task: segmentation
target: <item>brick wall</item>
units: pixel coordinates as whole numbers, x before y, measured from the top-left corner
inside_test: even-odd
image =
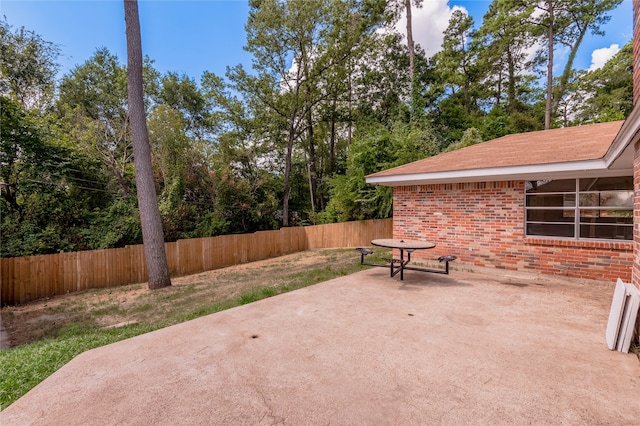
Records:
[[[634,237],[633,260],[632,277],[631,281],[636,288],[640,289],[640,142],[636,142],[634,146],[634,161],[633,165],[634,171]],[[640,0],[633,0],[633,26],[634,30],[633,49],[633,94],[634,108],[638,108],[638,101],[640,98]],[[640,314],[636,323],[636,340],[640,340]]]
[[[633,213],[634,219],[634,227],[633,231],[634,239],[633,262],[633,274],[631,282],[640,290],[640,142],[636,142],[634,146],[634,161],[633,165],[634,169],[634,209]]]
[[[632,283],[640,290],[640,142],[635,143],[634,165],[634,254]],[[640,97],[640,0],[633,0],[634,34],[633,52],[634,56],[633,63],[633,78],[634,106],[638,108],[638,100]],[[640,325],[640,317],[638,321]]]
[[[459,258],[452,266],[462,265],[498,268],[610,281],[614,281],[619,277],[628,282],[631,277],[631,268],[633,261],[633,242],[612,242],[524,237],[524,181],[507,181],[407,186],[394,188],[394,238],[425,239],[437,243],[436,248],[428,251],[416,251],[411,257],[417,259],[433,259],[445,254],[454,254]]]
[[[640,0],[633,0],[633,4],[634,14],[633,13],[634,24],[633,61],[633,93],[634,105],[637,104],[640,94],[640,23],[640,6]]]

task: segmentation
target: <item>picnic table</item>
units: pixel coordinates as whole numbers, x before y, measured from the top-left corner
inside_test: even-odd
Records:
[[[390,269],[390,278],[400,273],[400,279],[404,280],[404,270],[413,270],[423,272],[445,274],[449,274],[449,262],[456,259],[456,255],[439,256],[438,261],[445,263],[445,269],[436,269],[408,266],[411,261],[411,253],[417,250],[425,250],[434,248],[437,245],[431,242],[415,240],[401,239],[375,239],[370,242],[374,246],[396,249],[400,252],[400,258],[384,258],[386,263],[382,264],[365,262],[365,257],[374,252],[366,248],[356,248],[361,254],[361,264],[371,266],[386,267]],[[405,260],[405,250],[408,254]]]

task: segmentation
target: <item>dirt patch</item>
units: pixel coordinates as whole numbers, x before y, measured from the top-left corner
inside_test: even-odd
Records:
[[[11,346],[17,346],[49,337],[55,337],[69,328],[78,327],[84,328],[97,327],[111,328],[136,323],[152,323],[181,314],[187,314],[209,305],[237,298],[255,289],[269,287],[274,288],[286,286],[299,275],[315,270],[337,270],[341,268],[358,268],[359,258],[351,249],[308,251],[186,276],[173,278],[171,287],[150,291],[144,283],[101,289],[89,290],[36,301],[20,306],[2,308],[0,312],[3,324],[8,334]]]

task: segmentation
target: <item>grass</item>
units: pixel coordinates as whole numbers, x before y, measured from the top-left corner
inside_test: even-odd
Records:
[[[351,249],[340,249],[301,253],[271,260],[266,263],[249,264],[237,269],[229,268],[195,276],[186,284],[177,284],[165,289],[147,291],[145,286],[139,284],[108,289],[95,290],[67,296],[61,301],[52,300],[33,304],[26,308],[2,308],[3,321],[12,334],[19,335],[23,344],[0,352],[0,363],[2,370],[0,377],[0,410],[5,408],[79,354],[85,351],[189,320],[298,289],[337,277],[347,275],[366,268],[359,264],[359,255]],[[111,327],[105,327],[106,319],[112,323]],[[44,325],[36,319],[45,317]],[[112,327],[124,323],[128,325]]]
[[[635,353],[638,358],[639,362],[640,360],[640,343],[636,343],[631,346],[630,351],[631,353]]]

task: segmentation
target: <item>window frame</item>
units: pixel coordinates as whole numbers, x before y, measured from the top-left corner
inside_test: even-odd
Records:
[[[560,191],[533,193],[527,193],[527,182],[536,182],[531,180],[525,181],[524,196],[524,236],[528,238],[537,238],[571,240],[594,241],[633,241],[633,223],[591,223],[583,222],[581,212],[588,211],[629,211],[633,219],[633,199],[631,208],[627,208],[614,206],[581,206],[581,194],[587,194],[600,193],[610,191],[631,191],[633,195],[634,189],[602,190],[599,191],[589,190],[580,191],[580,179],[597,179],[606,177],[593,178],[557,179],[548,179],[548,181],[559,180],[573,180],[575,184],[573,191]],[[582,225],[599,226],[621,226],[631,229],[631,238],[599,238],[581,237],[580,233]],[[548,225],[568,225],[573,224],[573,236],[544,235],[528,233],[528,224]],[[528,206],[528,200],[540,195],[545,196],[564,196],[571,195],[574,199],[574,205],[571,207],[557,206]],[[529,211],[568,211],[573,213],[573,221],[559,222],[561,221],[551,221],[529,220]],[[631,176],[615,176],[614,178],[628,178]]]

